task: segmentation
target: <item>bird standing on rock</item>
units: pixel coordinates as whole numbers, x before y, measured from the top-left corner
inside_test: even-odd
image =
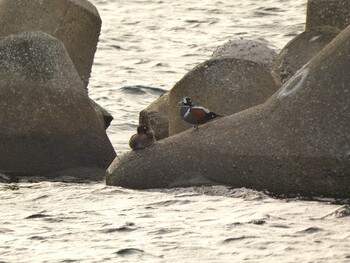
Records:
[[[155,140],[155,136],[153,131],[146,125],[139,125],[137,129],[137,134],[132,135],[129,141],[129,146],[134,150],[138,150],[143,149],[151,145]]]
[[[198,129],[198,125],[203,124],[217,117],[223,117],[203,107],[199,106],[195,106],[193,102],[190,98],[186,97],[185,97],[178,103],[183,105],[180,108],[180,114],[181,116],[185,121],[194,125],[194,129]]]

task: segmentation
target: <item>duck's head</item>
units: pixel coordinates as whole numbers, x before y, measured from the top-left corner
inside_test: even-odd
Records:
[[[194,106],[193,102],[190,98],[186,97],[184,97],[179,103],[179,104],[183,104],[183,105],[191,107]]]
[[[137,129],[137,133],[140,134],[149,132],[150,129],[149,128],[147,125],[141,124],[143,125],[138,126]]]

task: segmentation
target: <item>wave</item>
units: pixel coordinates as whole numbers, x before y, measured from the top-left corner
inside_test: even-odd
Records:
[[[164,94],[167,90],[161,88],[153,87],[138,85],[135,85],[131,86],[124,86],[119,89],[124,93],[128,94],[141,95],[145,94],[160,95]]]

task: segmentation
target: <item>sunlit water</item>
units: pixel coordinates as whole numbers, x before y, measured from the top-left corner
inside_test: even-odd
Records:
[[[350,238],[349,208],[345,207],[336,211],[341,205],[326,200],[322,202],[293,199],[276,199],[259,192],[246,189],[232,189],[223,186],[180,189],[137,191],[115,187],[106,187],[103,183],[81,184],[44,182],[32,184],[0,184],[0,262],[350,262],[349,242]],[[112,142],[119,155],[128,150],[127,142],[138,122],[138,112],[171,87],[191,68],[209,58],[218,45],[237,38],[256,39],[266,38],[274,49],[279,50],[294,36],[304,29],[306,0],[287,1],[283,0],[254,1],[208,0],[197,1],[139,0],[93,0],[103,20],[102,32],[89,87],[89,95],[112,113],[115,118],[108,132]]]

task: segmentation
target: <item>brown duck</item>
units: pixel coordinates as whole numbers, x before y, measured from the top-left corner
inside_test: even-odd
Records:
[[[139,125],[137,129],[137,134],[132,135],[129,141],[129,145],[131,149],[136,150],[144,149],[145,148],[151,145],[155,140],[155,136],[153,131],[146,125]]]

